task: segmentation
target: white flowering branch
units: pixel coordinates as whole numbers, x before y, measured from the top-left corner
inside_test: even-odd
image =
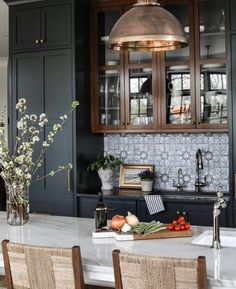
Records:
[[[46,114],[42,113],[38,118],[34,113],[30,115],[26,114],[26,100],[21,98],[16,105],[16,109],[19,114],[19,119],[17,123],[18,134],[12,155],[10,155],[6,139],[4,133],[3,118],[4,112],[1,112],[0,125],[0,168],[1,170],[0,174],[7,185],[13,187],[12,197],[16,198],[18,195],[18,201],[21,202],[23,197],[22,193],[25,193],[32,182],[32,179],[38,169],[44,162],[46,150],[54,141],[54,139],[58,132],[61,131],[65,122],[68,117],[79,104],[78,101],[74,101],[69,112],[60,117],[62,123],[54,124],[53,129],[42,143],[42,148],[36,161],[33,161],[33,155],[35,146],[40,140],[40,133],[43,132],[45,125],[48,121]],[[34,181],[42,180],[40,179],[54,175],[63,170],[72,168],[72,164],[68,164],[67,166],[59,166],[57,170],[52,171],[41,177],[37,177]],[[18,189],[18,193],[15,189]]]

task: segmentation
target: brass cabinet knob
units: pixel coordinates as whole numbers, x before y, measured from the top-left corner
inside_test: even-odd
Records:
[[[201,124],[201,122],[197,122],[197,124]]]
[[[45,41],[44,39],[40,39],[40,42],[41,44],[46,42]]]
[[[36,44],[39,44],[39,40],[37,38],[35,41]]]
[[[128,123],[127,121],[126,125],[130,125],[129,121]]]
[[[197,123],[194,121],[192,121],[191,124],[194,125]]]
[[[124,121],[123,123],[122,121],[122,125],[125,125]]]

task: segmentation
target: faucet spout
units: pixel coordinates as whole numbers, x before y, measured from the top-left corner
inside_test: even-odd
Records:
[[[214,204],[213,215],[213,236],[212,247],[210,248],[220,249],[222,248],[220,238],[220,229],[219,222],[220,208],[226,208],[227,205],[223,196],[223,191],[222,187],[220,187],[217,192],[217,196],[216,200]]]
[[[198,149],[196,153],[196,170],[198,171],[203,169],[203,167],[202,154],[200,149]]]
[[[202,153],[200,149],[198,149],[196,153],[196,173],[195,190],[197,192],[201,192],[201,189],[202,187],[207,185],[206,180],[203,182],[200,180],[200,171],[204,169],[203,168]]]

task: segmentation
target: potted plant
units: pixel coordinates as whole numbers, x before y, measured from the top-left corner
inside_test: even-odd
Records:
[[[108,155],[102,156],[104,155],[98,155],[96,159],[88,166],[88,170],[91,171],[97,171],[102,183],[102,190],[111,190],[113,187],[112,179],[114,171],[114,169],[120,165],[122,163],[120,159],[112,155]]]
[[[142,191],[147,192],[148,192],[152,191],[153,183],[155,177],[155,173],[149,170],[145,170],[138,174],[138,175],[140,178],[142,187]]]

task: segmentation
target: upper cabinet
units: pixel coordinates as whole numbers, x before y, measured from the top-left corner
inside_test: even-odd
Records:
[[[153,73],[156,69],[156,55],[149,53],[129,53],[123,52],[119,53],[108,48],[107,41],[112,28],[115,23],[124,12],[127,9],[132,6],[110,6],[105,9],[102,7],[95,7],[92,12],[92,29],[91,38],[92,46],[91,53],[92,65],[91,69],[92,97],[92,131],[101,131],[140,130],[153,130],[157,123],[157,95],[156,90],[153,85],[154,78]]]
[[[12,51],[19,50],[27,50],[31,49],[44,48],[59,46],[66,46],[71,45],[72,39],[72,7],[71,3],[65,3],[51,6],[37,7],[38,4],[26,5],[15,6],[11,11],[11,19],[12,27],[13,31],[10,44]]]
[[[191,132],[204,131],[227,131],[227,97],[225,27],[225,13],[224,0],[168,0],[162,1],[162,5],[178,19],[182,24],[188,40],[188,47],[167,52],[148,52],[144,53],[136,52],[118,52],[110,50],[107,46],[107,41],[111,30],[114,24],[123,13],[132,6],[135,1],[98,1],[93,4],[91,14],[92,23],[91,36],[91,70],[92,104],[92,132],[150,132],[187,131]]]
[[[227,87],[226,72],[225,7],[225,0],[189,0],[173,1],[165,0],[165,8],[177,17],[183,26],[188,40],[189,45],[185,48],[165,53],[163,64],[164,68],[164,72],[162,75],[162,81],[164,89],[163,94],[163,106],[166,110],[162,110],[162,127],[168,129],[204,129],[212,130],[227,129]]]

